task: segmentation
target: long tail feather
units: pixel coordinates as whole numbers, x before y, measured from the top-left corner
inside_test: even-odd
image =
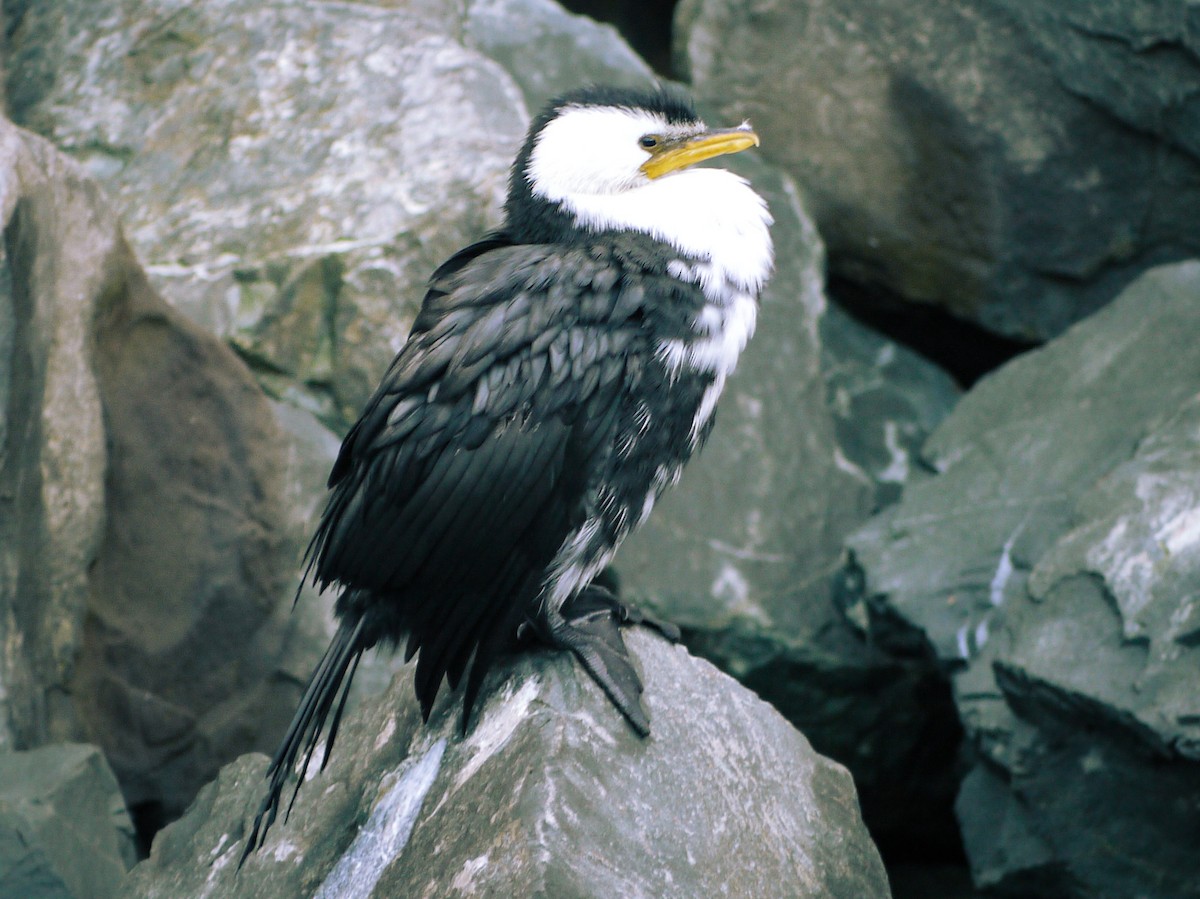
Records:
[[[351,682],[363,651],[367,648],[363,640],[363,619],[343,621],[313,674],[290,725],[268,769],[268,790],[256,814],[252,830],[239,861],[239,869],[248,856],[263,844],[268,830],[276,819],[283,788],[300,754],[304,752],[304,761],[285,816],[290,813],[300,786],[304,782],[308,767],[331,709],[337,703],[330,725],[321,767],[327,763],[335,740]]]

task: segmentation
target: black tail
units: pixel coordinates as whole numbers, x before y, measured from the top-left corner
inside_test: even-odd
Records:
[[[330,711],[336,698],[337,704],[329,729],[321,766],[322,771],[330,757],[349,690],[358,662],[367,646],[363,639],[363,619],[344,619],[312,676],[287,732],[272,761],[267,773],[269,784],[268,790],[257,812],[252,830],[239,861],[239,869],[249,855],[262,845],[269,829],[276,819],[283,787],[301,752],[305,753],[303,765],[285,816],[285,821],[294,803]]]

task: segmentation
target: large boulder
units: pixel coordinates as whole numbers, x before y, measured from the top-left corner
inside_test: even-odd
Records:
[[[1008,365],[971,391],[926,444],[925,455],[937,474],[909,484],[901,501],[851,536],[877,610],[921,632],[946,666],[956,667],[955,703],[979,760],[957,801],[965,842],[978,883],[1010,896],[1182,896],[1200,891],[1200,863],[1195,852],[1200,784],[1200,666],[1196,585],[1200,576],[1200,486],[1196,478],[1200,419],[1200,262],[1152,269],[1112,304],[1047,346]]]
[[[263,745],[263,736],[281,726],[298,688],[279,675],[291,626],[276,616],[296,552],[284,528],[281,439],[270,407],[246,368],[226,346],[188,321],[155,295],[123,237],[115,215],[85,171],[39,138],[0,119],[0,216],[7,252],[0,260],[0,420],[6,451],[0,458],[0,668],[3,742],[18,750],[63,740],[85,740],[102,746],[131,803],[153,814],[177,814],[226,758]]]
[[[1200,243],[1194,224],[1200,201],[1200,131],[1196,127],[1200,39],[1180,4],[1105,0],[1083,4],[1020,0],[985,3],[911,2],[907,0],[817,0],[799,5],[786,0],[683,0],[676,13],[676,61],[701,98],[733,116],[750,115],[764,136],[763,153],[796,177],[808,195],[830,251],[832,271],[861,290],[939,307],[1012,338],[1043,340],[1100,307],[1147,266],[1196,254]]]
[[[529,111],[536,112],[554,97],[568,89],[589,83],[649,87],[658,80],[649,67],[609,25],[602,25],[585,16],[571,15],[553,0],[466,0],[462,25],[463,43],[497,62],[512,78],[519,88]]]
[[[59,744],[25,752],[0,752],[0,895],[28,899],[117,899],[122,895],[124,875],[136,860],[134,833],[118,784],[102,753],[93,745]]]
[[[386,695],[369,700],[344,727],[328,769],[306,782],[287,822],[277,822],[264,846],[237,871],[246,826],[263,787],[261,757],[242,758],[202,792],[191,812],[159,835],[149,859],[136,868],[127,886],[129,896],[326,897],[488,895],[567,897],[747,895],[882,898],[890,895],[883,868],[861,822],[852,781],[844,768],[815,754],[805,739],[771,708],[707,664],[647,632],[628,633],[631,652],[644,673],[653,732],[645,741],[636,736],[567,653],[526,655],[511,669],[493,678],[475,720],[463,735],[459,696],[445,698],[426,727],[420,727],[409,676],[399,676]]]

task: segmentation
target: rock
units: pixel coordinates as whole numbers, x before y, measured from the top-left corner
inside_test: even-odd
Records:
[[[527,109],[535,113],[554,97],[568,89],[589,83],[628,86],[651,86],[658,80],[646,63],[628,46],[613,27],[600,24],[584,16],[572,15],[552,0],[467,0],[463,25],[464,43],[500,64],[521,89]]]
[[[137,860],[132,827],[116,780],[102,753],[94,746],[56,743],[30,752],[0,752],[0,895],[30,899],[112,899],[123,895],[121,884],[127,870]]]
[[[676,15],[676,60],[700,98],[731,115],[751,117],[763,136],[763,153],[796,177],[809,197],[829,249],[832,272],[861,288],[912,303],[933,304],[1019,341],[1049,338],[1106,303],[1139,273],[1154,264],[1195,255],[1200,245],[1193,223],[1200,198],[1200,133],[1195,124],[1195,95],[1200,85],[1200,41],[1179,5],[1105,0],[1070,7],[1049,1],[976,4],[916,3],[892,0],[795,4],[785,1],[683,0]]]
[[[283,727],[299,686],[276,677],[290,631],[271,617],[287,589],[296,546],[287,539],[282,502],[280,433],[269,405],[247,370],[228,348],[172,310],[153,292],[122,236],[113,212],[81,168],[42,140],[0,119],[0,214],[9,254],[0,281],[0,383],[7,451],[0,463],[0,626],[5,735],[18,750],[65,740],[93,741],[105,751],[131,805],[144,815],[177,814],[225,760],[266,743]]]
[[[907,487],[902,503],[884,511],[849,540],[867,572],[870,592],[882,595],[888,611],[923,632],[944,662],[962,667],[955,681],[956,704],[981,765],[967,780],[957,805],[976,881],[1008,896],[1177,896],[1200,892],[1200,870],[1193,849],[1200,813],[1192,799],[1200,788],[1200,711],[1195,690],[1200,674],[1196,585],[1200,572],[1200,486],[1196,481],[1200,427],[1200,261],[1152,269],[1112,304],[1043,348],[1011,363],[972,390],[926,444],[925,455],[938,474]]]
[[[920,450],[925,440],[955,406],[962,392],[947,373],[908,349],[859,324],[834,304],[827,305],[820,321],[821,359],[827,405],[832,415],[837,446],[845,461],[859,470],[873,487],[873,510],[878,510],[899,500],[904,486],[924,465]]]
[[[417,8],[289,2],[247,6],[228,1],[181,8],[155,0],[132,3],[81,1],[28,11],[14,41],[16,63],[46,74],[13,102],[16,120],[49,137],[101,176],[125,215],[131,238],[159,290],[194,319],[233,341],[275,395],[316,412],[338,431],[351,423],[406,334],[432,269],[494,224],[505,192],[509,167],[528,115],[514,81],[498,65],[458,41],[459,17],[437,3]]]
[[[549,0],[475,0],[459,10],[437,3],[400,5],[276,3],[256,6],[221,1],[183,9],[162,1],[74,0],[63,6],[26,8],[13,38],[13,55],[26,75],[13,97],[13,116],[83,162],[111,191],[156,287],[173,304],[235,345],[273,395],[317,415],[334,431],[345,432],[406,334],[430,274],[446,257],[496,225],[512,158],[524,133],[529,113],[552,95],[587,81],[649,84],[653,74],[610,28],[567,13]]]
[[[524,655],[490,682],[486,700],[465,737],[460,735],[460,698],[454,695],[439,705],[428,727],[419,726],[408,677],[399,677],[385,696],[371,700],[347,723],[328,769],[305,784],[288,823],[277,822],[264,847],[235,872],[247,821],[260,795],[264,759],[247,757],[226,768],[185,817],[161,833],[148,860],[135,869],[128,884],[129,896],[212,895],[268,896],[442,896],[456,894],[543,896],[710,896],[736,892],[756,896],[888,897],[882,865],[861,824],[852,782],[843,768],[819,756],[775,711],[713,668],[646,632],[632,632],[626,638],[645,676],[653,733],[645,742],[637,738],[567,654]]]

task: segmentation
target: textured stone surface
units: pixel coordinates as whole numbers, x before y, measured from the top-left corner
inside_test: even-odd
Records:
[[[906,483],[925,465],[920,452],[924,441],[956,405],[961,393],[954,380],[927,360],[856,322],[836,306],[829,304],[820,320],[821,362],[826,388],[826,403],[832,415],[837,446],[846,463],[856,468],[874,486],[873,507],[876,511],[898,500]]]
[[[388,7],[369,4],[274,2],[248,6],[231,0],[200,5],[161,0],[127,3],[82,1],[30,8],[14,38],[15,60],[28,73],[23,90],[12,95],[16,120],[49,137],[103,179],[125,216],[130,238],[162,294],[196,320],[234,341],[274,391],[343,428],[354,416],[405,336],[429,274],[442,260],[495,223],[510,161],[524,129],[526,111],[514,82],[498,65],[454,39],[459,20],[449,7]]]
[[[269,406],[242,363],[221,343],[192,325],[155,295],[121,235],[115,216],[85,172],[40,139],[0,120],[0,219],[5,225],[8,282],[0,331],[0,393],[6,394],[6,452],[0,459],[0,617],[5,733],[15,749],[84,738],[103,747],[130,801],[178,812],[225,759],[262,744],[296,695],[296,685],[272,680],[288,637],[287,625],[271,618],[285,591],[295,548],[285,537],[279,433]]]
[[[565,654],[525,656],[493,682],[475,724],[460,737],[458,696],[442,703],[427,728],[418,727],[406,676],[347,724],[328,770],[306,783],[287,825],[277,824],[264,847],[235,875],[243,825],[261,790],[262,759],[241,759],[204,792],[187,816],[161,834],[148,861],[137,867],[129,883],[130,896],[225,896],[236,886],[238,896],[503,895],[568,897],[753,895],[757,896],[888,897],[882,865],[862,826],[851,780],[843,768],[820,757],[775,711],[712,667],[644,631],[626,637],[645,678],[653,735],[643,742],[632,733],[600,692]]]
[[[116,899],[122,895],[124,874],[136,859],[132,826],[113,773],[96,747],[78,744],[59,744],[28,752],[0,752],[0,895],[25,899]]]
[[[1147,266],[1196,254],[1200,242],[1193,224],[1200,201],[1200,41],[1194,4],[1107,0],[1065,5],[1050,0],[952,4],[901,0],[826,0],[800,5],[783,0],[684,0],[677,11],[676,58],[701,98],[734,116],[750,115],[764,136],[764,154],[793,173],[811,199],[836,273],[853,283],[907,301],[935,304],[1011,337],[1046,339],[1103,304]]]
[[[430,272],[446,257],[496,224],[511,162],[529,114],[552,95],[585,82],[650,84],[651,72],[613,31],[545,0],[478,0],[460,5],[293,2],[187,4],[166,0],[68,2],[26,9],[12,43],[25,75],[14,89],[14,117],[84,162],[111,191],[156,287],[177,307],[234,343],[273,395],[316,414],[337,432],[346,428],[405,336]]]
[[[534,113],[553,97],[570,88],[589,83],[636,86],[652,85],[657,79],[647,65],[610,26],[600,24],[584,16],[571,15],[551,0],[467,0],[463,25],[464,43],[500,64],[521,89],[528,110]]]
[[[1156,268],[1129,287],[1113,304],[1038,351],[1016,360],[971,391],[925,446],[937,474],[907,488],[903,499],[850,538],[866,570],[870,591],[884,596],[888,610],[924,633],[943,661],[961,668],[954,685],[960,716],[981,760],[963,788],[957,807],[977,881],[1008,896],[1177,896],[1200,891],[1193,839],[1200,821],[1200,709],[1195,688],[1200,676],[1196,583],[1200,577],[1200,486],[1196,478],[1200,432],[1200,262]]]

